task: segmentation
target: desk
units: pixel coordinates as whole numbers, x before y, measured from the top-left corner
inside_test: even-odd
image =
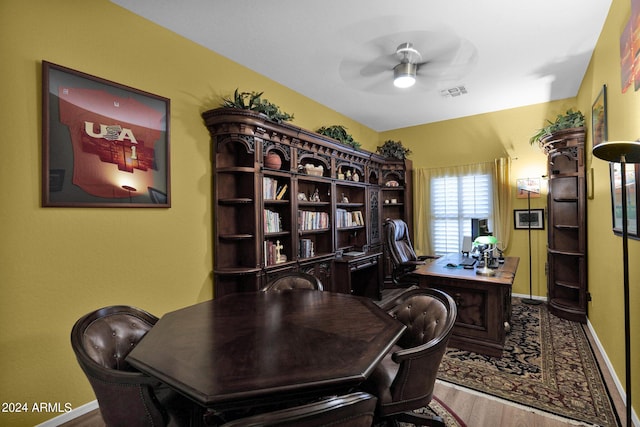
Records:
[[[304,396],[316,396],[347,389],[362,382],[401,336],[405,326],[377,307],[370,299],[337,293],[302,290],[231,294],[169,313],[162,317],[131,352],[126,360],[133,366],[167,384],[199,404],[217,411],[252,407]]]
[[[374,299],[381,300],[382,296],[383,278],[382,252],[376,252],[374,251],[355,256],[345,255],[334,260],[334,274],[332,291],[370,297]]]
[[[454,347],[498,357],[502,356],[506,334],[510,330],[511,312],[511,290],[519,261],[519,257],[505,257],[505,263],[500,265],[495,276],[484,276],[476,274],[475,269],[451,268],[446,267],[447,263],[459,264],[460,254],[450,254],[418,267],[413,273],[418,278],[420,287],[430,287],[445,291],[453,298],[458,307],[458,315],[453,333],[450,339],[450,345]]]

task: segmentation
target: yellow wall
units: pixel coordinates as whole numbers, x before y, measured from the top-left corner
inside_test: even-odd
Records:
[[[266,91],[264,96],[295,116],[293,124],[310,129],[341,123],[365,146],[375,149],[378,134],[284,87],[149,22],[105,0],[28,0],[1,0],[0,5],[0,37],[2,97],[0,104],[0,126],[3,130],[0,146],[0,324],[0,397],[2,402],[69,402],[75,407],[95,399],[85,378],[75,360],[69,342],[70,329],[77,318],[98,307],[114,304],[132,304],[158,315],[212,297],[211,190],[210,139],[199,113],[219,105],[219,97],[232,94],[235,88]],[[41,86],[41,60],[46,60],[171,99],[171,171],[172,205],[171,209],[124,209],[40,208]],[[0,414],[0,425],[31,425],[59,414]]]
[[[294,125],[309,129],[341,123],[370,151],[384,139],[399,139],[411,149],[415,167],[430,167],[486,161],[505,155],[514,157],[512,179],[545,174],[545,158],[527,139],[546,120],[574,105],[587,113],[603,82],[609,85],[609,134],[611,138],[639,138],[640,97],[635,93],[620,94],[618,40],[630,8],[627,0],[615,0],[593,61],[577,98],[378,134],[274,82],[252,72],[104,0],[3,0],[0,4],[2,101],[0,105],[0,128],[4,130],[0,150],[0,287],[2,298],[0,305],[0,395],[2,402],[70,402],[74,408],[95,398],[75,361],[68,341],[72,323],[85,312],[110,304],[135,304],[158,315],[211,297],[212,280],[210,140],[199,113],[218,105],[220,96],[231,94],[235,88],[264,91],[267,98],[295,116]],[[41,59],[157,94],[171,99],[171,179],[173,203],[171,209],[126,209],[40,208]],[[620,239],[611,233],[608,169],[606,162],[588,159],[595,172],[595,198],[589,201],[590,274],[590,319],[622,379],[623,361]],[[528,293],[528,276],[526,236],[513,231],[510,254],[523,258],[514,289],[516,293]],[[546,295],[544,269],[545,233],[534,233],[534,295]],[[59,415],[54,413],[0,414],[0,425],[30,425]],[[633,317],[635,350],[640,340],[637,315]],[[631,264],[632,283],[638,284],[640,265]],[[638,258],[639,242],[630,242],[631,259]],[[532,201],[533,208],[546,206],[544,197]],[[526,199],[514,200],[514,208],[526,208]],[[632,290],[633,307],[638,307],[638,289]],[[640,373],[634,371],[634,386],[638,390]]]

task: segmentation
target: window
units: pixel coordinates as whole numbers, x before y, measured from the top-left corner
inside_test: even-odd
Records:
[[[476,174],[471,175],[433,177],[431,181],[431,189],[432,240],[435,252],[438,255],[460,251],[463,236],[471,236],[471,218],[489,218],[489,229],[492,230],[492,179],[490,174]]]

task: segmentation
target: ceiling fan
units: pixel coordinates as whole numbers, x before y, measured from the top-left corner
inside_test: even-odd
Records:
[[[450,32],[414,31],[394,34],[377,38],[367,42],[350,52],[340,65],[340,73],[344,81],[351,86],[364,91],[385,94],[397,92],[399,88],[407,88],[415,85],[420,90],[436,89],[440,84],[456,82],[469,73],[477,61],[477,50],[471,42]]]

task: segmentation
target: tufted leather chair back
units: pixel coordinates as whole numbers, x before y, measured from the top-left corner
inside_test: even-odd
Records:
[[[418,260],[410,239],[408,227],[406,223],[399,219],[387,219],[385,223],[386,237],[386,241],[392,261],[396,265],[406,264],[408,262]]]
[[[136,312],[132,308],[112,309],[97,312],[87,320],[86,326],[82,335],[82,345],[87,354],[93,361],[106,368],[122,371],[136,371],[124,360],[133,348],[152,327],[158,319],[148,313]]]
[[[322,291],[323,287],[319,279],[312,275],[304,272],[292,271],[293,272],[288,272],[272,281],[263,288],[262,291],[275,291],[297,289],[317,290]]]
[[[376,368],[362,388],[378,397],[378,415],[382,418],[388,418],[400,414],[413,417],[409,412],[427,405],[431,401],[439,367],[454,326],[457,313],[456,305],[452,298],[441,290],[416,288],[407,291],[398,298],[396,306],[390,310],[389,314],[408,326],[397,345]],[[403,420],[415,424],[419,421]]]
[[[165,426],[169,417],[158,402],[153,390],[159,383],[129,366],[125,359],[131,350],[156,322],[156,317],[142,310],[127,306],[110,306],[89,313],[78,320],[73,327],[71,334],[71,343],[79,364],[90,382],[98,401],[102,417],[107,426]]]
[[[372,426],[376,403],[376,397],[363,392],[355,392],[350,394],[323,399],[312,403],[238,419],[224,424],[220,427],[269,427],[273,426],[306,427],[368,427]]]

